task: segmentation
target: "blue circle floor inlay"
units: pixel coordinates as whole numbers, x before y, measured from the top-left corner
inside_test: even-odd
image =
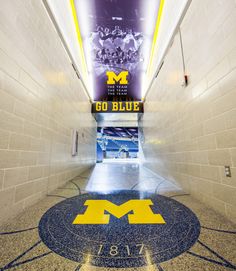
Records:
[[[200,224],[198,219],[194,213],[187,207],[171,198],[155,194],[146,193],[135,191],[119,191],[106,194],[90,193],[81,195],[67,199],[55,205],[44,214],[39,223],[39,234],[42,240],[47,247],[56,253],[64,257],[82,264],[87,263],[95,266],[120,268],[137,267],[164,262],[178,256],[192,247],[198,239],[200,232]],[[152,215],[159,214],[164,223],[153,222],[149,222],[150,211]],[[145,200],[152,203],[149,207],[142,205]],[[101,201],[108,203],[109,209],[105,204],[102,209]],[[130,202],[129,206],[124,204]],[[102,221],[108,224],[101,224]],[[137,204],[132,205],[133,201]],[[80,218],[76,220],[79,214]],[[134,220],[130,219],[132,216]]]

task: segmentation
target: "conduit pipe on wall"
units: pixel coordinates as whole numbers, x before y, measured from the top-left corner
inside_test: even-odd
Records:
[[[183,43],[181,30],[179,27],[179,34],[181,49],[181,53],[183,68],[183,74],[184,80],[182,85],[183,87],[187,87],[189,83],[189,77],[186,72],[185,58],[184,55]]]

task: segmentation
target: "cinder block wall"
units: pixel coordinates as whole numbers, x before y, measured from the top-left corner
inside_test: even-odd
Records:
[[[82,89],[80,82],[76,76],[68,57],[44,9],[41,1],[24,1],[13,0],[1,2],[0,19],[0,223],[4,222],[9,218],[20,212],[28,206],[36,202],[48,193],[66,182],[95,163],[95,156],[96,124],[90,113],[90,104]],[[71,157],[71,128],[79,130],[79,152],[77,157]]]
[[[167,55],[163,66],[147,98],[144,117],[142,122],[145,137],[144,152],[146,156],[146,165],[163,176],[179,184],[187,191],[233,221],[236,221],[236,68],[236,2],[232,0],[223,1],[201,0],[193,1],[185,17],[181,27],[186,68],[190,78],[190,85],[186,88],[182,88],[183,74],[180,41],[178,33]],[[224,172],[224,165],[231,166],[232,178],[226,178]]]

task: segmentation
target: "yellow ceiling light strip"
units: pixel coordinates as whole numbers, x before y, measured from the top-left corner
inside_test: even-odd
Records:
[[[156,44],[159,32],[161,20],[163,12],[164,4],[165,0],[160,0],[160,4],[158,12],[157,20],[156,23],[155,30],[153,38],[152,46],[151,51],[149,65],[147,71],[148,75],[150,72],[150,71],[152,64],[154,56]]]
[[[75,26],[78,42],[79,44],[81,57],[82,61],[82,65],[83,71],[86,77],[87,77],[87,69],[85,57],[84,53],[83,44],[81,33],[78,20],[76,9],[75,5],[74,0],[70,0],[70,2],[73,18]]]

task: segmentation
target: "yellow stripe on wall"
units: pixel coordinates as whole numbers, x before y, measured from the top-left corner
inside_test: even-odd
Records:
[[[74,0],[70,0],[70,2],[73,18],[75,26],[77,37],[80,49],[80,53],[82,61],[82,65],[83,71],[86,77],[87,77],[87,67],[85,57],[83,46],[83,43],[80,29],[77,15],[75,5]]]
[[[157,40],[159,32],[161,20],[163,12],[164,4],[165,0],[160,0],[160,4],[158,14],[156,23],[155,30],[153,38],[152,46],[151,51],[149,65],[147,71],[148,75],[149,74],[151,69],[154,56],[156,45]]]

